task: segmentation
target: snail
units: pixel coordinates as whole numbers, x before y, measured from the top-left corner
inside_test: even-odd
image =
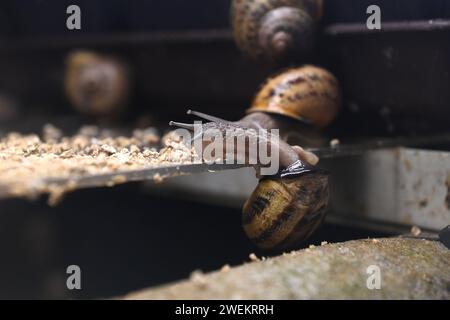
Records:
[[[282,139],[286,141],[293,136],[295,143],[317,147],[324,143],[322,137],[317,133],[316,129],[324,128],[334,120],[338,113],[341,103],[339,85],[337,79],[328,71],[322,68],[310,65],[288,69],[267,80],[256,95],[250,108],[246,111],[247,115],[237,122],[242,126],[257,129],[279,129]]]
[[[67,58],[64,83],[66,95],[75,109],[81,113],[92,116],[109,116],[117,114],[121,112],[126,104],[130,89],[129,71],[126,65],[121,61],[113,57],[103,55],[87,51],[77,51],[70,54]]]
[[[221,137],[226,137],[229,131],[255,135],[257,139],[264,139],[279,155],[279,172],[274,175],[261,177],[256,188],[244,205],[242,219],[244,231],[251,240],[258,246],[265,249],[274,248],[287,248],[309,237],[322,222],[327,210],[329,199],[328,172],[316,167],[318,157],[298,146],[290,146],[286,140],[287,135],[275,142],[267,137],[259,137],[259,129],[287,131],[314,127],[321,128],[331,123],[336,116],[340,106],[340,96],[338,82],[332,74],[324,69],[310,65],[289,69],[268,80],[257,94],[245,117],[233,122],[199,112],[189,110],[188,113],[210,122],[201,125],[202,133],[214,128],[221,132]],[[170,121],[171,125],[194,131],[195,125]],[[237,154],[233,139],[231,147],[227,138],[224,142],[224,152],[230,147]],[[240,155],[248,164],[251,159],[246,145],[245,154]],[[259,162],[255,167],[259,174],[260,168]],[[203,146],[208,145],[211,141],[203,141]]]
[[[289,58],[294,58],[298,59],[308,54],[313,47],[317,24],[322,15],[322,0],[233,0],[231,7],[231,23],[236,44],[244,54],[255,60],[280,62]]]
[[[274,248],[287,248],[307,238],[321,223],[325,215],[329,198],[328,173],[312,165],[318,161],[309,161],[315,157],[307,157],[308,153],[301,148],[291,146],[283,140],[274,141],[265,137],[260,137],[257,131],[245,130],[253,128],[243,126],[241,122],[232,122],[194,111],[188,111],[188,113],[209,121],[201,126],[203,133],[210,129],[216,129],[220,131],[222,137],[226,137],[228,132],[243,132],[252,134],[272,144],[273,150],[279,154],[279,172],[275,175],[262,177],[253,193],[244,205],[242,219],[244,231],[251,240],[258,246],[265,249]],[[194,131],[195,125],[170,121],[170,125]],[[249,159],[249,154],[243,154],[241,158]],[[229,148],[227,139],[224,144],[224,148]],[[232,145],[232,150],[237,153],[237,149]],[[255,167],[258,171],[259,162]],[[207,144],[211,141],[202,141]]]

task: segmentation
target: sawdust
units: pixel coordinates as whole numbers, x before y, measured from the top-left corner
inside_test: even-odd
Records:
[[[41,136],[34,134],[25,135],[17,133],[11,133],[0,140],[0,190],[9,196],[26,197],[32,198],[42,193],[50,193],[49,203],[54,205],[59,201],[63,194],[77,187],[77,179],[87,176],[103,174],[112,174],[117,173],[106,186],[112,186],[126,182],[126,178],[118,173],[132,170],[150,168],[160,166],[190,163],[195,156],[195,151],[184,144],[179,136],[171,132],[162,138],[153,129],[135,130],[131,136],[115,136],[109,131],[100,129],[94,126],[84,126],[73,136],[64,136],[61,130],[51,125],[45,125]],[[70,182],[63,186],[50,183],[55,179],[69,179]],[[155,179],[161,182],[161,176]]]

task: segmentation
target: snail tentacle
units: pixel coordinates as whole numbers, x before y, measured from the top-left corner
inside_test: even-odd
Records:
[[[206,120],[213,122],[219,122],[228,123],[229,121],[223,119],[210,115],[200,112],[192,110],[188,110],[187,113],[189,115],[193,115],[203,119]]]

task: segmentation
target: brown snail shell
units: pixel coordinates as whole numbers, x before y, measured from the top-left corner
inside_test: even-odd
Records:
[[[329,198],[328,178],[326,174],[312,172],[300,177],[270,178],[263,178],[244,205],[242,220],[245,233],[256,245],[265,249],[276,248],[287,248],[304,240],[312,234],[322,222],[327,210]]]
[[[271,61],[281,61],[287,58],[298,58],[306,54],[312,49],[317,22],[321,18],[322,12],[322,0],[234,0],[231,9],[231,18],[234,37],[237,45],[245,55],[256,60]]]
[[[268,80],[262,87],[256,96],[252,104],[251,108],[247,110],[247,113],[259,111],[284,115],[293,118],[309,123],[319,128],[324,127],[331,123],[337,115],[341,103],[339,87],[337,79],[329,72],[325,69],[309,65],[301,67],[289,69]]]
[[[128,97],[130,89],[129,71],[126,65],[122,62],[115,58],[87,51],[76,51],[68,56],[66,63],[65,79],[64,83],[66,94],[73,107],[78,111],[83,114],[94,116],[110,116],[118,113],[125,107]]]

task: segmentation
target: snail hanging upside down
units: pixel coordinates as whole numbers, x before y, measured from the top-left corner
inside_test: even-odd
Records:
[[[296,146],[291,146],[283,140],[274,141],[265,137],[256,136],[260,139],[266,139],[271,144],[272,150],[279,153],[279,172],[275,175],[263,176],[250,197],[243,206],[243,227],[248,237],[258,246],[265,249],[289,247],[309,237],[322,222],[327,210],[329,199],[328,174],[315,166],[318,160],[314,155]],[[193,111],[187,112],[210,122],[202,124],[202,130],[215,129],[223,132],[222,137],[226,136],[225,131],[238,131],[249,132],[247,129],[257,129],[250,132],[257,135],[258,129],[270,129],[277,128],[283,121],[279,116],[284,117],[288,116],[320,126],[328,124],[336,115],[339,104],[339,93],[336,79],[328,72],[319,68],[309,66],[290,70],[269,81],[258,94],[254,104],[246,117],[236,122],[227,121],[216,117]],[[194,125],[172,122],[170,124],[194,131]],[[245,160],[249,155],[244,155]]]

